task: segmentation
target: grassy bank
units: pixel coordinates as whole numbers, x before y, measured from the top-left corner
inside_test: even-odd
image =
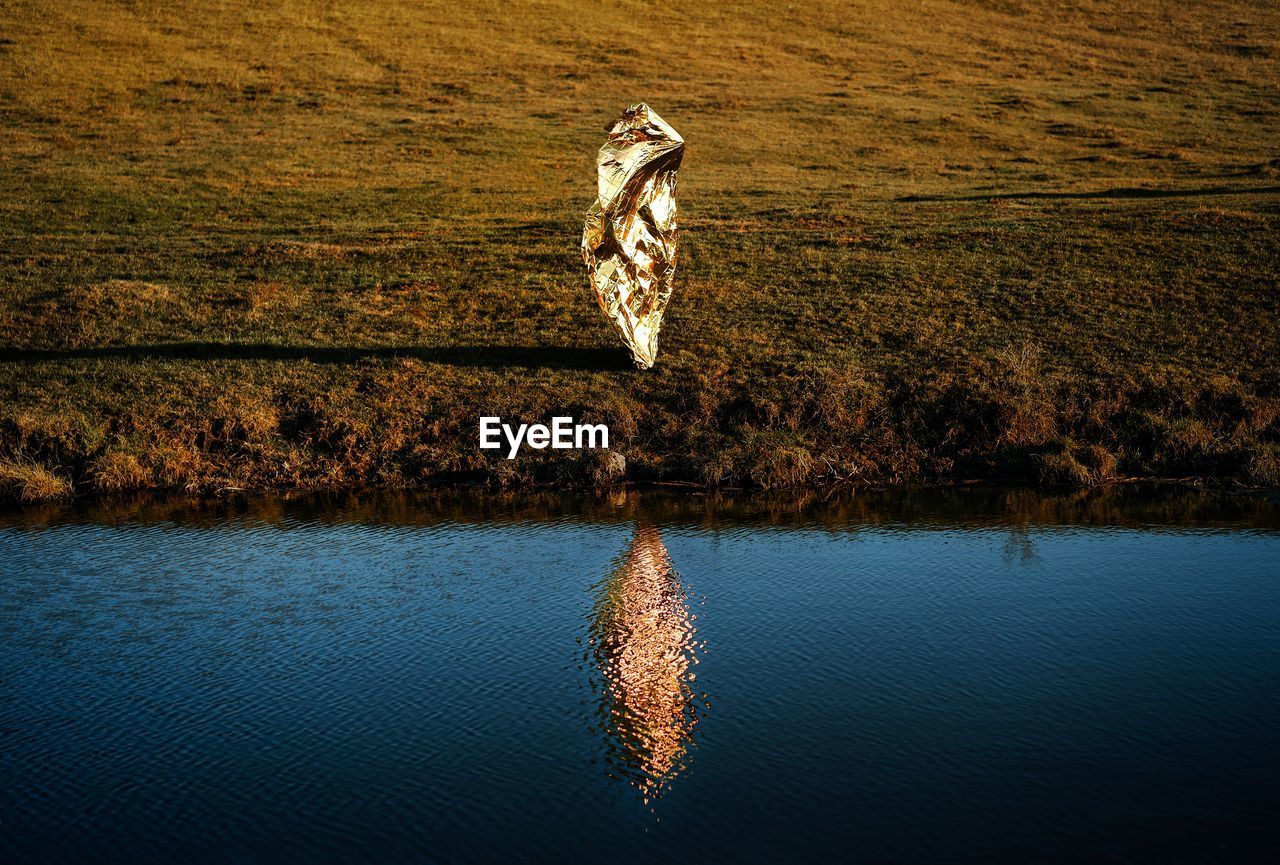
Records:
[[[530,452],[511,462],[476,446],[480,414],[540,423],[557,413],[609,424],[628,479],[757,486],[994,477],[1089,485],[1127,476],[1218,476],[1260,486],[1280,484],[1280,10],[1249,3],[949,3],[712,7],[569,3],[475,6],[227,2],[182,12],[160,4],[8,3],[0,23],[0,494],[35,500],[81,490],[273,488],[416,483],[468,476],[503,484],[617,481],[618,463],[572,452]],[[637,99],[648,100],[689,142],[681,179],[682,261],[655,371],[634,372],[588,293],[576,245],[604,123]]]

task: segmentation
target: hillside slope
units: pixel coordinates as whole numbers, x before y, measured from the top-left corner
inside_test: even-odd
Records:
[[[631,479],[758,485],[1008,476],[1084,485],[1126,476],[1212,475],[1280,486],[1280,10],[1267,4],[948,2],[833,4],[456,4],[222,2],[180,11],[159,3],[6,3],[0,21],[0,490],[33,500],[68,490],[276,488],[409,483],[474,475],[509,484],[611,481],[616,467],[592,454],[536,452],[510,462],[476,447],[479,415],[543,422],[554,413],[609,423]],[[589,295],[576,246],[604,127],[631,101],[649,101],[689,142],[680,182],[682,260],[655,371],[634,372]]]

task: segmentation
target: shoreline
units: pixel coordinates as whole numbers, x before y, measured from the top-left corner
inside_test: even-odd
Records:
[[[495,372],[485,382],[450,384],[451,368],[398,357],[317,368],[303,361],[238,361],[112,362],[100,365],[0,364],[14,397],[0,412],[0,500],[44,501],[73,495],[165,491],[199,494],[480,484],[496,488],[587,489],[625,484],[671,484],[696,489],[834,488],[981,481],[1079,489],[1124,482],[1173,481],[1280,488],[1280,401],[1266,379],[1196,373],[1190,366],[1123,378],[1049,366],[1038,349],[1025,347],[939,367],[888,371],[858,366],[726,367],[695,371],[689,350],[674,349],[668,365],[646,374],[603,369],[576,376],[545,370]],[[561,414],[610,428],[610,449],[522,451],[515,459],[479,447],[477,417],[496,416],[534,425]]]
[[[294,501],[317,497],[438,496],[503,498],[542,495],[605,498],[618,495],[649,494],[694,498],[810,498],[817,496],[823,500],[872,495],[908,495],[922,492],[981,491],[1020,491],[1047,497],[1091,495],[1105,495],[1120,490],[1180,490],[1216,496],[1241,496],[1280,501],[1280,486],[1248,485],[1230,476],[1124,476],[1089,485],[1048,484],[1008,477],[861,482],[837,481],[788,487],[710,486],[692,481],[672,480],[618,480],[603,484],[495,484],[492,476],[480,472],[408,483],[350,484],[262,487],[225,487],[197,491],[156,487],[107,492],[81,488],[43,498],[27,499],[12,495],[0,495],[0,510],[12,514],[50,506],[91,507],[135,500],[184,503],[193,507],[238,501]]]

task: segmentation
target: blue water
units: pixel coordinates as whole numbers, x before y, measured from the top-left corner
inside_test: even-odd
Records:
[[[1269,503],[1166,494],[1072,500],[989,492],[862,499],[855,506],[649,497],[353,500],[218,506],[83,507],[0,518],[0,858],[2,862],[415,862],[528,861],[1183,862],[1274,861],[1280,762],[1280,517]]]

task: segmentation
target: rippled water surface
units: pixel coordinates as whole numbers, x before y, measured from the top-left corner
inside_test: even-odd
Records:
[[[209,504],[139,502],[0,515],[0,861],[25,862],[785,861],[824,858],[866,862],[1027,861],[1267,861],[1274,852],[1274,811],[1280,789],[1280,514],[1264,499],[1133,491],[1055,499],[1017,490],[880,495],[832,502],[616,494],[611,498],[436,496]]]

